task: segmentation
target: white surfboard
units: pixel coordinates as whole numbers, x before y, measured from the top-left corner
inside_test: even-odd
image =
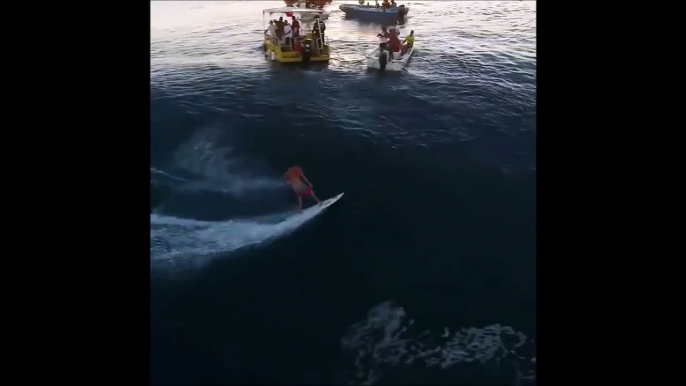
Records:
[[[326,200],[319,203],[319,206],[322,208],[320,209],[324,209],[331,205],[341,198],[344,194],[345,193],[342,193],[332,198]]]
[[[307,207],[302,210],[294,209],[275,214],[260,216],[251,220],[255,222],[265,224],[275,224],[283,222],[290,219],[297,218],[299,219],[304,218],[312,218],[334,203],[342,197],[344,193],[343,193],[323,201],[317,204]]]

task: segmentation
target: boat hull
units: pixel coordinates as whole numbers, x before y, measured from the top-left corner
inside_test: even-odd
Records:
[[[401,71],[407,66],[410,59],[414,51],[414,47],[411,47],[410,50],[403,55],[399,58],[397,58],[399,53],[394,53],[395,60],[387,60],[386,66],[382,69],[381,63],[379,57],[379,48],[377,47],[367,55],[367,67],[370,69],[374,69],[386,71]],[[387,56],[388,59],[388,52],[384,52]]]
[[[301,14],[299,18],[303,21],[312,21],[315,19],[315,15],[309,14]],[[323,11],[318,15],[320,19],[321,20],[328,20],[330,13],[327,11]]]
[[[372,6],[364,6],[348,4],[342,4],[338,8],[347,15],[346,16],[353,18],[392,21],[399,21],[404,20],[410,9],[406,7],[384,8]]]
[[[283,47],[279,44],[277,39],[265,33],[264,38],[264,44],[265,56],[270,60],[282,63],[303,63],[303,58],[301,52],[291,50],[287,47]],[[309,59],[310,62],[328,62],[330,59],[330,49],[329,44],[325,43],[322,50],[316,55],[311,55]],[[311,35],[307,37],[314,41],[313,37]]]

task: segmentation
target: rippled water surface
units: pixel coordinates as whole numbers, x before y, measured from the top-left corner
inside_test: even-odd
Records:
[[[349,19],[338,9],[339,0],[328,5],[327,33],[333,54],[329,64],[283,65],[265,59],[262,45],[263,9],[285,5],[280,1],[173,2],[151,1],[151,359],[153,384],[307,384],[390,383],[503,384],[535,381],[535,340],[536,2],[400,1],[411,9],[400,34],[415,30],[415,52],[405,72],[383,73],[367,70],[364,56],[375,47],[381,25]],[[340,200],[325,210],[311,206],[301,214],[294,210],[295,198],[281,175],[294,163],[300,164],[321,200],[346,192]]]

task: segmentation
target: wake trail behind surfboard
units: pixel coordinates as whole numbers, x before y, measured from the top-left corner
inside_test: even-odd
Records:
[[[316,216],[342,196],[342,194],[294,214],[284,213],[279,215],[269,216],[271,221],[264,221],[268,218],[254,219],[233,220],[218,222],[201,221],[156,214],[151,214],[151,261],[156,264],[170,263],[174,264],[186,260],[232,252],[248,246],[261,244],[287,234],[293,231]],[[281,216],[282,221],[273,221]]]

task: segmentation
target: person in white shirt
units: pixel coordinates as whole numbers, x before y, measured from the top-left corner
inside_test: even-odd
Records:
[[[284,36],[286,45],[291,46],[292,46],[292,43],[293,33],[291,25],[286,20],[284,27]]]
[[[385,50],[387,47],[387,45],[390,35],[385,26],[382,26],[382,32],[378,34],[377,35],[377,36],[379,40],[379,46],[381,50]]]
[[[269,32],[267,33],[271,36],[276,36],[276,26],[273,21],[271,21],[270,20],[269,25],[268,29],[264,32]]]

